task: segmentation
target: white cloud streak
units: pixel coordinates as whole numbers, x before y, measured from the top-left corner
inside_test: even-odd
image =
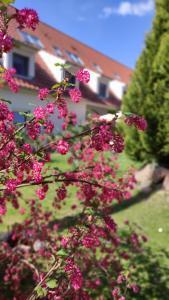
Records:
[[[134,3],[129,2],[131,1],[122,1],[119,5],[118,7],[114,7],[108,6],[104,7],[101,14],[100,13],[99,18],[103,18],[106,19],[115,14],[123,16],[128,16],[126,15],[135,16],[144,16],[149,13],[153,11],[154,7],[154,0],[141,0],[141,1]]]

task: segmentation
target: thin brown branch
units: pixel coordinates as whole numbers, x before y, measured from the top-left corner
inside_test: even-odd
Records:
[[[61,264],[61,260],[58,261],[57,260],[48,272],[42,279],[34,289],[32,293],[27,299],[28,300],[33,300],[37,299],[38,296],[36,292],[36,289],[42,285],[45,281],[45,280],[51,276],[53,272],[57,270],[60,266]]]

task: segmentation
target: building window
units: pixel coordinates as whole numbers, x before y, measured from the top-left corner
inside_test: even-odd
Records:
[[[28,77],[29,73],[29,57],[25,56],[15,53],[13,53],[13,66],[16,70],[16,74],[19,75],[26,77]]]
[[[66,52],[66,53],[71,60],[75,62],[75,63],[80,65],[84,65],[84,63],[80,57],[74,53],[67,51]]]
[[[54,52],[56,56],[63,57],[63,54],[61,50],[59,49],[61,48],[56,47],[52,48],[54,49]]]
[[[39,48],[43,48],[44,47],[42,43],[39,38],[33,35],[31,35],[27,33],[22,31],[23,32],[20,32],[21,35],[24,41],[28,43],[32,44],[37,47]]]
[[[106,98],[107,96],[107,85],[104,83],[100,82],[99,85],[99,96],[102,98]]]

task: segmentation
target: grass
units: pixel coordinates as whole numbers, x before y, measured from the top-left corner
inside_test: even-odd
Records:
[[[127,219],[132,223],[135,223],[142,227],[145,233],[149,239],[148,244],[155,250],[161,247],[166,248],[164,249],[169,250],[168,235],[169,237],[169,196],[162,191],[156,191],[148,195],[137,192],[135,196],[130,200],[126,200],[125,203],[116,206],[113,215],[119,226],[123,226],[124,221]],[[26,214],[22,215],[9,204],[8,211],[8,216],[3,218],[3,222],[0,226],[0,232],[6,231],[9,226],[17,222],[21,222],[29,213],[28,207],[25,203],[27,199],[32,199],[35,197],[35,193],[36,187],[28,187],[23,189],[23,197],[21,200],[21,207],[24,207],[26,210]],[[59,219],[66,216],[70,216],[76,213],[76,214],[81,210],[72,211],[71,206],[77,203],[76,194],[75,188],[71,187],[69,189],[69,196],[58,215],[54,215],[55,219]],[[124,153],[119,156],[118,162],[120,165],[121,174],[130,167],[138,167],[141,165],[138,163],[134,163],[126,157]],[[59,156],[53,156],[52,161],[52,166],[61,168],[64,171],[68,170],[67,157]],[[55,191],[57,187],[56,184],[52,184],[49,189],[48,196],[42,203],[47,210],[51,208],[51,202],[55,194]]]
[[[119,226],[123,226],[123,222],[128,219],[132,223],[138,224],[143,230],[145,234],[148,238],[148,245],[152,247],[155,251],[162,248],[169,252],[169,245],[168,241],[169,233],[169,196],[164,191],[160,190],[148,195],[144,194],[136,195],[134,198],[136,203],[133,203],[127,207],[121,207],[118,212],[115,213],[114,216],[115,219],[119,225]]]
[[[123,228],[125,220],[129,220],[131,224],[141,227],[143,232],[148,238],[147,247],[145,247],[143,252],[138,253],[136,257],[135,264],[137,268],[137,274],[136,279],[141,287],[140,293],[136,296],[132,296],[131,299],[136,300],[167,300],[169,292],[169,245],[168,241],[169,231],[169,193],[168,195],[163,191],[157,189],[148,193],[144,193],[137,190],[131,199],[125,201],[121,204],[116,204],[113,208],[113,217],[120,228]],[[62,219],[61,228],[62,231],[66,228],[80,217],[80,206],[74,212],[71,208],[72,205],[77,203],[76,190],[74,187],[70,187],[68,199],[67,199],[60,212],[56,211],[53,219]],[[25,207],[27,211],[25,215],[18,214],[20,213],[9,205],[8,210],[8,216],[3,218],[4,223],[0,224],[0,232],[5,231],[13,224],[17,222],[21,222],[29,214],[28,205],[25,204],[26,200],[35,198],[35,193],[36,187],[28,187],[23,189],[23,197],[21,200],[21,207]],[[121,154],[118,161],[120,168],[119,176],[129,168],[133,167],[136,168],[140,167],[140,163],[134,163],[125,156],[125,154]],[[52,167],[58,167],[64,171],[68,170],[67,157],[53,156],[52,159]],[[55,194],[56,184],[52,184],[49,189],[47,198],[41,203],[47,210],[51,209],[51,202]],[[75,217],[72,216],[76,213]]]

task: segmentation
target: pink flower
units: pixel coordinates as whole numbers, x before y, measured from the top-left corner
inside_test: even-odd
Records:
[[[18,183],[17,180],[18,179],[8,179],[6,183],[6,187],[9,192],[15,191]]]
[[[39,90],[38,97],[41,101],[42,100],[46,99],[48,97],[49,93],[49,89],[47,88],[42,88]]]
[[[0,216],[5,215],[7,210],[6,207],[2,207],[0,204]]]
[[[7,82],[10,89],[15,93],[17,93],[19,88],[16,82],[13,78],[14,74],[15,76],[16,70],[13,68],[6,70],[3,75],[3,79]]]
[[[75,291],[79,290],[81,288],[83,280],[82,274],[78,266],[74,264],[74,263],[71,259],[69,260],[68,260],[66,265],[65,268],[65,272],[69,274],[71,284]]]
[[[80,90],[77,88],[73,88],[75,89],[71,89],[69,90],[69,94],[73,102],[78,103],[79,102],[82,95]]]
[[[80,81],[84,83],[88,83],[90,80],[90,74],[87,70],[81,69],[77,72],[76,77],[79,81]]]
[[[66,188],[63,186],[58,189],[57,190],[57,196],[61,202],[63,200],[66,198],[67,192]]]
[[[111,217],[107,216],[103,218],[105,219],[104,220],[108,228],[114,232],[116,232],[117,225]]]
[[[136,295],[139,291],[139,287],[134,283],[133,282],[130,286],[130,287],[133,291]]]
[[[9,121],[11,121],[11,113],[8,108],[8,107],[4,102],[0,102],[0,121],[3,121],[7,119]]]
[[[16,20],[19,24],[19,28],[21,29],[28,28],[32,28],[30,29],[35,30],[37,25],[39,22],[39,20],[38,15],[36,11],[32,9],[24,8],[26,9],[17,10],[16,15]]]
[[[71,284],[75,291],[79,290],[81,288],[83,279],[82,274],[79,268],[77,267],[75,267],[72,273],[70,278]]]
[[[100,244],[98,237],[93,234],[87,234],[83,237],[82,242],[83,246],[87,248],[94,248],[99,246]]]
[[[48,103],[46,106],[46,109],[48,113],[53,114],[54,113],[54,109],[55,109],[54,103],[50,103],[52,102]]]
[[[13,45],[13,43],[12,38],[8,35],[2,32],[0,32],[0,50],[3,52],[8,52],[12,49]]]
[[[68,114],[68,110],[67,105],[65,101],[63,101],[59,103],[57,107],[58,109],[58,114],[59,112],[58,117],[59,118],[66,118],[66,117]]]
[[[112,294],[115,300],[116,299],[117,299],[119,295],[120,291],[120,289],[119,288],[115,288],[112,292]]]
[[[126,300],[126,298],[127,297],[123,296],[118,299],[120,300]]]
[[[48,134],[52,132],[54,128],[54,124],[49,120],[44,123],[45,132]]]
[[[26,211],[26,209],[24,208],[20,208],[19,212],[20,212],[21,215],[24,215]]]
[[[46,194],[43,188],[39,188],[36,190],[36,194],[40,200],[44,200],[46,195]]]
[[[25,153],[30,154],[32,153],[32,146],[31,148],[30,144],[24,144],[22,147]]]
[[[44,119],[45,118],[45,114],[46,114],[45,108],[44,108],[40,106],[35,108],[33,113],[37,120]]]
[[[147,121],[143,118],[145,117],[134,115],[132,115],[130,116],[125,119],[125,123],[129,126],[133,125],[139,130],[144,131],[147,127]]]
[[[59,153],[63,155],[65,155],[69,150],[69,145],[66,141],[62,140],[60,140],[57,144],[56,149],[58,152]]]
[[[120,274],[117,279],[117,283],[120,284],[122,284],[125,280],[126,282],[126,277],[122,274]]]
[[[113,137],[112,141],[110,143],[113,151],[117,153],[119,153],[123,152],[124,148],[124,141],[123,137],[119,134],[114,134]]]

